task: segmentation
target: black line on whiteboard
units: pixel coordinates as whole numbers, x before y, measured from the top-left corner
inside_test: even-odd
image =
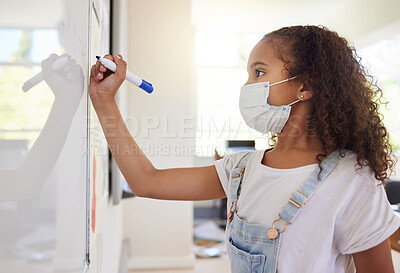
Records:
[[[93,6],[94,13],[96,17],[96,19],[99,25],[100,25],[100,21],[98,13],[94,2],[93,0],[92,4],[92,8]]]

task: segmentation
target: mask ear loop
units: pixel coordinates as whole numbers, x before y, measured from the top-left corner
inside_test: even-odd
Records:
[[[295,101],[287,105],[288,106],[290,106],[298,102],[300,102],[299,98],[298,100]]]
[[[299,76],[295,76],[290,78],[277,82],[274,83],[269,85],[270,86],[277,85],[278,84],[292,80],[298,77]]]
[[[287,81],[289,81],[298,77],[300,76],[295,76],[290,78],[289,78],[285,80],[275,83],[273,84],[277,84]],[[296,103],[301,101],[299,99],[295,101],[287,105],[287,106],[291,106]]]
[[[268,85],[271,86],[285,82],[292,80],[300,76],[298,75],[296,76],[294,76],[284,80],[271,84]],[[288,106],[290,106],[300,101],[299,99],[289,104]],[[263,133],[262,134],[263,137],[267,134]],[[267,102],[266,100],[266,104],[268,104]]]

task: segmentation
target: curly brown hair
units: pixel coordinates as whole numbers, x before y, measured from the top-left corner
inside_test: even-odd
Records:
[[[316,158],[319,163],[329,152],[327,151],[349,149],[357,154],[357,167],[369,166],[376,178],[384,184],[388,176],[388,170],[394,171],[394,159],[388,133],[382,121],[383,117],[379,112],[379,105],[383,103],[382,90],[378,87],[375,79],[369,75],[367,70],[361,63],[361,57],[357,55],[355,48],[349,45],[348,41],[344,38],[322,26],[293,26],[279,29],[265,35],[263,39],[271,42],[278,58],[285,62],[285,67],[288,71],[290,76],[301,76],[295,79],[312,87],[313,93],[311,100],[313,107],[312,116],[315,133],[322,142],[324,154],[318,154]]]

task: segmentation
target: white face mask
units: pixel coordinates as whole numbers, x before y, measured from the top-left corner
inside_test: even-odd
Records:
[[[267,101],[269,94],[270,86],[276,85],[285,82],[289,81],[297,77],[297,76],[271,84],[268,82],[264,82],[246,85],[241,88],[239,102],[240,111],[243,118],[248,126],[262,133],[274,132],[279,133],[281,132],[289,117],[292,105],[300,101],[299,99],[287,105],[277,106],[269,105]]]

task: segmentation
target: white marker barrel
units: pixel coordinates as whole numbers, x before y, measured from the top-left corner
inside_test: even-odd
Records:
[[[132,73],[128,71],[127,71],[126,75],[126,79],[134,84],[139,87],[142,83],[142,79]]]

